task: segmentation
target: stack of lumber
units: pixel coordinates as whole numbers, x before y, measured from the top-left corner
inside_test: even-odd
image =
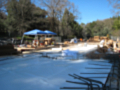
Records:
[[[100,39],[101,40],[105,39],[103,40],[105,40],[109,39],[105,36],[101,36]]]
[[[91,42],[99,42],[100,41],[100,37],[99,36],[95,36],[91,38],[90,37],[88,41]]]
[[[94,36],[94,41],[100,41],[99,36]]]
[[[71,42],[67,41],[64,41],[64,44],[69,44]]]
[[[90,39],[87,41],[92,42],[94,41],[94,38],[90,37],[92,38],[88,38]]]

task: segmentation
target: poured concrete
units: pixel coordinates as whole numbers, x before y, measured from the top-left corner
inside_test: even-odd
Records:
[[[93,60],[83,58],[82,53],[81,54],[80,59],[74,60],[67,59],[67,58],[55,60],[42,57],[41,56],[39,53],[34,53],[32,54],[28,54],[21,56],[15,56],[3,57],[0,58],[0,90],[60,90],[60,87],[69,86],[78,86],[87,87],[84,85],[80,85],[67,83],[64,81],[69,80],[75,81],[76,79],[71,78],[73,77],[68,76],[68,74],[73,74],[73,73],[86,77],[99,76],[97,75],[87,75],[81,74],[79,73],[86,72],[104,72],[109,73],[110,71],[110,69],[104,69],[106,70],[100,69],[86,69],[86,67],[90,67],[95,68],[93,67],[101,68],[101,66],[97,65],[90,65],[89,63],[97,64],[96,63],[107,65],[111,65],[109,67],[112,65],[102,59],[98,60],[97,59],[93,61]],[[77,50],[76,48],[79,48],[78,51],[79,50],[83,50],[81,51],[83,52],[87,50],[87,52],[90,50],[88,45],[88,50],[87,47],[82,47],[87,49],[81,49],[79,47],[75,46],[74,48],[71,48],[71,50]],[[100,80],[101,82],[105,83],[105,82],[107,78],[96,78],[96,80]],[[108,74],[99,75],[102,76],[107,77]],[[7,58],[9,59],[4,59],[3,61],[3,58]],[[94,46],[93,50],[95,48]],[[107,67],[105,66],[104,66],[105,68]],[[91,45],[90,48],[92,47]],[[100,62],[101,61],[103,62]]]

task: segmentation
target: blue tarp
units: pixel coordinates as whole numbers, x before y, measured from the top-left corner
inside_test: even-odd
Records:
[[[47,35],[46,34],[45,32],[38,29],[35,29],[24,33],[24,35],[34,35],[43,34]]]
[[[55,33],[47,30],[43,31],[47,34],[54,35],[58,35]]]
[[[46,34],[54,35],[58,35],[55,33],[47,30],[43,31],[42,31],[38,29],[35,29],[24,33],[24,35],[34,35],[43,34],[48,35]]]

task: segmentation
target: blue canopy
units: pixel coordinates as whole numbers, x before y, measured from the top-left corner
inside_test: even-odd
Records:
[[[24,35],[34,35],[43,34],[47,34],[45,32],[38,29],[35,29],[24,33]]]
[[[55,33],[47,30],[43,31],[47,34],[56,35],[58,34]]]

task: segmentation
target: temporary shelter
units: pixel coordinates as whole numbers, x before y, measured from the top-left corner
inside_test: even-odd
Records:
[[[46,33],[45,32],[38,29],[35,29],[24,33],[22,37],[21,44],[22,44],[24,36],[25,35],[36,35],[34,36],[41,35],[46,35]]]
[[[35,29],[24,33],[24,35],[34,35],[43,34],[47,34],[45,32],[38,29]]]
[[[22,37],[21,44],[22,44],[24,36],[25,35],[35,35],[37,38],[37,35],[58,35],[55,33],[47,30],[43,31],[42,31],[38,29],[35,29],[24,33]]]
[[[55,33],[47,30],[43,31],[47,34],[54,35],[58,35]]]

